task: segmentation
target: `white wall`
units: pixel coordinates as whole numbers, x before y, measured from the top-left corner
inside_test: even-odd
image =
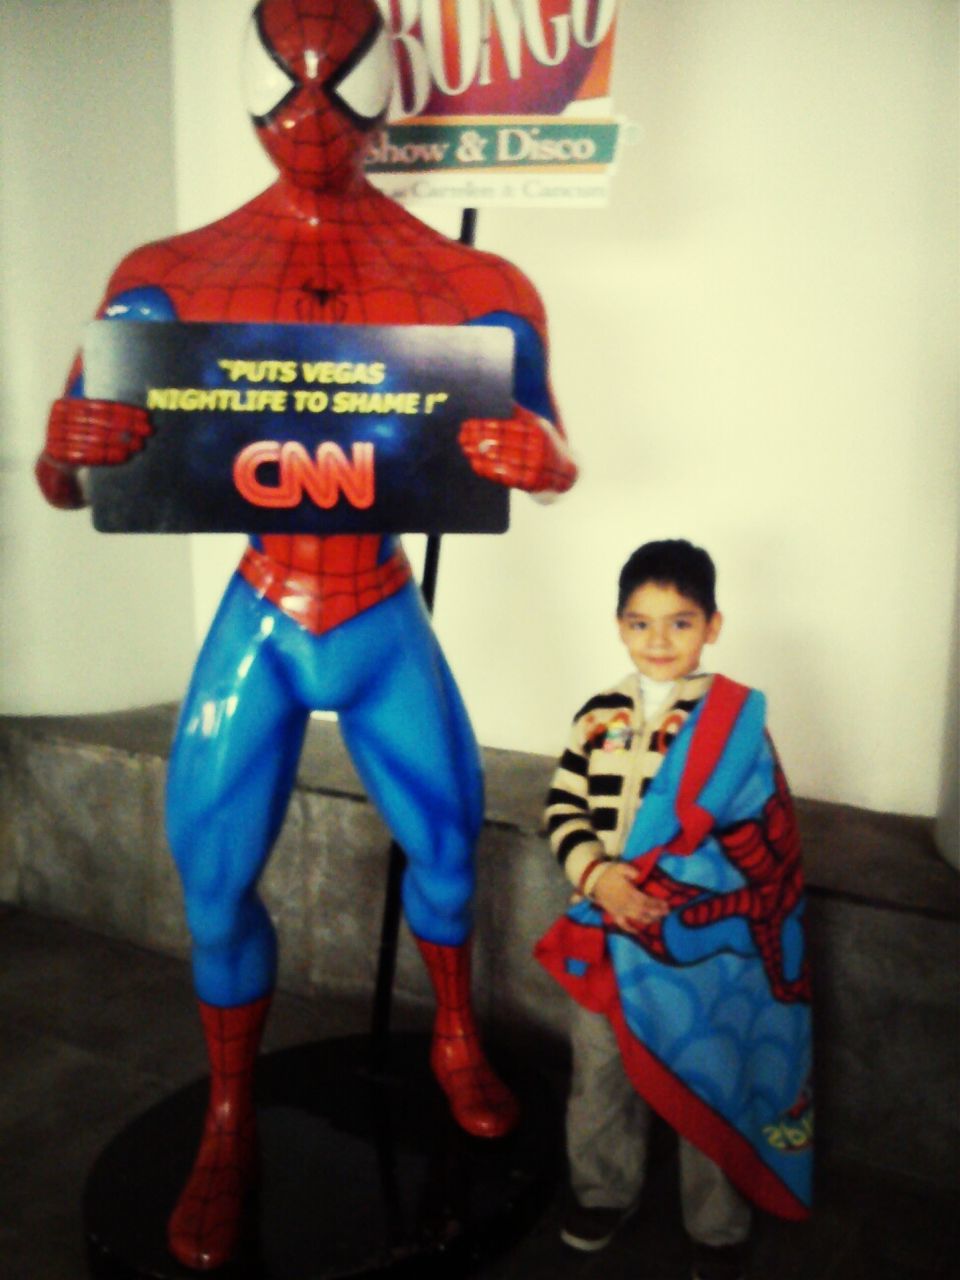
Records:
[[[956,331],[956,7],[933,3],[631,0],[625,5],[615,87],[619,108],[644,128],[643,146],[625,155],[613,207],[602,217],[500,214],[484,220],[484,243],[508,250],[541,283],[552,317],[558,391],[584,462],[583,483],[563,508],[521,517],[537,566],[510,567],[528,548],[469,548],[458,559],[479,600],[506,604],[480,626],[446,590],[440,622],[488,741],[527,731],[545,744],[551,702],[560,688],[568,703],[616,664],[615,642],[602,643],[616,564],[633,544],[652,536],[685,534],[708,545],[718,559],[727,629],[716,656],[722,669],[769,692],[773,728],[798,793],[891,810],[934,813],[947,689],[957,536]],[[475,651],[497,646],[514,666],[512,701],[482,687]]]
[[[156,0],[2,0],[0,21],[0,360],[0,710],[17,713],[101,710],[178,697],[186,680],[194,650],[188,544],[178,539],[105,537],[94,533],[88,513],[61,513],[46,507],[32,479],[33,462],[41,446],[50,402],[60,394],[84,325],[98,305],[109,271],[127,249],[169,230],[173,219],[169,9]]]
[[[478,242],[515,260],[541,288],[551,319],[555,387],[584,471],[577,489],[552,509],[515,497],[512,531],[504,537],[444,540],[437,625],[484,743],[554,753],[577,701],[626,668],[612,630],[613,586],[623,556],[647,537],[689,535],[715,553],[727,626],[715,656],[721,669],[768,691],[774,732],[798,793],[888,810],[932,815],[938,807],[953,625],[958,490],[956,415],[957,5],[937,0],[625,0],[614,85],[618,109],[643,129],[640,145],[626,151],[607,212],[483,212]],[[107,267],[128,245],[172,229],[165,189],[163,67],[151,64],[139,104],[93,116],[117,85],[95,65],[81,78],[74,49],[105,51],[111,67],[163,56],[150,31],[159,3],[5,4],[3,22],[42,11],[59,36],[45,59],[38,45],[3,94],[3,366],[32,381],[15,406],[4,377],[1,422],[19,432],[4,458],[20,483],[79,324],[92,307]],[[242,112],[235,67],[249,0],[172,0],[177,227],[195,226],[228,211],[272,179]],[[41,663],[99,664],[103,612],[86,571],[107,553],[78,517],[56,515],[29,499],[29,526],[50,554],[21,546],[28,502],[24,480],[2,528],[22,567],[3,601],[29,622]],[[158,114],[152,163],[135,165],[159,185],[154,227],[107,225],[143,185],[123,186],[130,145],[114,137],[151,99]],[[198,641],[238,552],[237,539],[191,539]],[[9,114],[25,129],[27,75],[63,86],[57,63],[99,94],[61,109],[51,87],[31,107],[45,122],[22,141],[13,192],[8,178]],[[56,591],[32,592],[42,561],[94,601],[87,615],[76,598],[50,622]],[[83,164],[44,156],[62,121],[84,131]],[[140,538],[116,540],[128,600],[143,564]],[[111,241],[102,261],[76,285],[70,276],[87,244]],[[38,290],[57,303],[28,326],[13,302]],[[29,685],[22,703],[48,704],[50,682],[15,663]],[[81,215],[49,198],[58,185],[82,188]],[[41,249],[27,255],[33,223],[56,219]],[[65,282],[84,302],[66,318]],[[158,624],[151,660],[168,647]],[[453,210],[430,219],[454,231]],[[184,575],[151,572],[156,585]],[[67,248],[45,264],[59,239]]]
[[[686,535],[709,546],[718,562],[727,627],[715,657],[722,670],[767,690],[775,735],[798,793],[892,811],[932,814],[937,810],[952,628],[958,491],[956,413],[957,5],[931,0],[625,0],[614,83],[617,108],[642,128],[641,144],[624,152],[611,208],[604,212],[484,211],[478,242],[514,260],[534,279],[549,306],[556,390],[584,470],[578,489],[550,510],[515,497],[512,531],[504,538],[447,538],[443,546],[437,625],[484,744],[553,753],[578,700],[625,669],[611,623],[618,565],[636,544],[651,537]],[[248,0],[174,0],[178,202],[182,226],[212,219],[267,183],[271,175],[240,111],[233,62]],[[198,619],[207,620],[236,550],[203,541],[195,550]]]

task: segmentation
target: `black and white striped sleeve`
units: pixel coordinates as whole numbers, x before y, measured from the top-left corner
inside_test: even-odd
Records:
[[[594,828],[589,803],[588,755],[582,739],[582,733],[578,720],[573,726],[566,748],[558,763],[546,801],[545,823],[552,850],[574,887],[580,887],[580,881],[591,862],[605,858],[605,850]]]

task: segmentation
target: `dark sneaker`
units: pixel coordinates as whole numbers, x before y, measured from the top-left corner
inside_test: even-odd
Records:
[[[561,1241],[569,1247],[584,1252],[599,1251],[607,1246],[620,1227],[635,1210],[632,1206],[625,1209],[600,1207],[588,1208],[573,1201],[566,1212],[560,1232]]]
[[[710,1246],[700,1243],[694,1242],[694,1264],[692,1272],[692,1280],[746,1280],[746,1247],[740,1244],[726,1246]]]

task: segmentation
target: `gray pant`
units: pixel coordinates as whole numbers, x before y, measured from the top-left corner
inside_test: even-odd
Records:
[[[584,1207],[628,1208],[636,1202],[643,1183],[651,1111],[627,1077],[613,1030],[606,1019],[572,1002],[571,1037],[573,1052],[573,1076],[565,1124],[572,1191]],[[684,1226],[692,1239],[708,1246],[723,1246],[744,1242],[750,1230],[751,1209],[714,1162],[682,1137],[678,1143]]]

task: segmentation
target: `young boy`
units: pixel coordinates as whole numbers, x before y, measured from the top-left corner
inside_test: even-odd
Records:
[[[577,714],[548,796],[546,818],[552,848],[576,891],[572,906],[537,946],[537,957],[573,997],[573,1079],[567,1114],[567,1145],[572,1197],[561,1235],[567,1245],[587,1251],[603,1248],[635,1207],[641,1186],[651,1108],[678,1132],[683,1221],[694,1247],[694,1280],[737,1280],[744,1276],[752,1201],[767,1211],[798,1220],[808,1214],[812,1145],[808,971],[803,946],[800,854],[789,792],[765,729],[763,695],[700,670],[701,652],[721,634],[713,564],[707,552],[681,540],[646,543],[628,559],[620,575],[616,625],[637,672],[588,701]]]

